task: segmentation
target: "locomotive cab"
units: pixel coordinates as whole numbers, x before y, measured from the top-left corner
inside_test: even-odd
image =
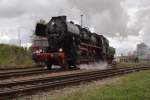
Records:
[[[46,35],[46,23],[42,21],[41,21],[37,23],[36,26],[35,31],[35,35],[38,36],[45,37]]]

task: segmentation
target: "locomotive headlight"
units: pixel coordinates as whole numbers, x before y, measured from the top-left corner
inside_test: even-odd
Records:
[[[64,50],[61,48],[60,47],[59,52],[62,52]]]
[[[42,49],[38,49],[40,50],[36,50],[35,53],[41,53],[42,51]]]
[[[54,20],[51,24],[53,27],[55,24]]]

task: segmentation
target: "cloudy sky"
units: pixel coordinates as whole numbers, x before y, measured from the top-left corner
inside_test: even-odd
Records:
[[[105,36],[110,39],[110,44],[116,48],[117,50],[117,54],[126,53],[131,52],[136,49],[136,44],[141,43],[139,42],[144,42],[150,45],[150,35],[149,37],[150,31],[150,0],[30,0],[30,2],[25,0],[0,0],[0,43],[14,44],[18,45],[19,41],[18,40],[18,35],[20,32],[20,37],[22,42],[22,46],[29,46],[31,43],[31,37],[35,27],[35,23],[41,19],[43,19],[47,21],[49,21],[52,16],[65,15],[68,17],[68,20],[72,20],[76,22],[76,23],[80,23],[80,15],[83,14],[84,16],[83,23],[84,21],[84,26],[89,27],[90,27],[91,30],[96,32]]]

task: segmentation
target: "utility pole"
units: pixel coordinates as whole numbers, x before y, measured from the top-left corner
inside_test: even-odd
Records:
[[[81,27],[83,27],[83,15],[81,13],[80,17],[81,15]]]
[[[22,30],[26,30],[25,33],[27,30],[33,33],[34,31],[32,29],[28,29],[28,27],[21,26],[19,27],[18,28],[18,44],[20,47],[23,46],[21,38],[22,37],[21,34]],[[30,37],[31,37],[31,36],[30,35]]]

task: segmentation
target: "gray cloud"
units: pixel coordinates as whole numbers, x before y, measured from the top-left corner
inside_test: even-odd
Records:
[[[127,36],[127,31],[128,15],[124,7],[123,8],[124,0],[111,0],[113,1],[107,0],[81,0],[83,1],[75,0],[68,0],[72,7],[76,7],[75,8],[80,10],[83,15],[84,13],[85,17],[85,24],[89,26],[93,26],[95,28],[96,32],[102,33],[108,36],[112,37],[118,35],[115,33],[117,33],[122,36]]]
[[[30,32],[34,30],[36,22],[40,20],[41,19],[47,20],[47,21],[52,17],[50,16],[55,16],[59,15],[59,13],[63,12],[63,9],[60,9],[65,7],[66,3],[64,0],[57,0],[53,1],[47,0],[30,0],[30,2],[23,0],[0,0],[0,34],[6,35],[4,38],[4,36],[0,38],[0,42],[3,43],[10,43],[17,44],[18,34],[19,32],[21,35],[21,37],[22,43],[26,43],[31,42],[31,40],[30,36],[31,36],[33,32]],[[8,36],[9,38],[9,39],[7,38]]]
[[[143,42],[145,42],[149,44],[150,46],[150,36],[149,38],[150,32],[150,12],[149,14],[150,10],[150,6],[139,10],[137,13],[137,20],[136,25],[139,25],[140,27],[141,35],[143,39]]]
[[[57,0],[53,1],[49,0],[30,0],[30,2],[29,2],[22,0],[2,0],[4,1],[0,1],[0,7],[4,9],[0,9],[0,16],[3,23],[0,24],[2,26],[6,26],[3,24],[7,24],[6,27],[9,25],[12,26],[16,25],[16,27],[23,26],[29,27],[34,27],[35,23],[42,18],[43,19],[49,20],[51,16],[63,15],[67,15],[68,16],[70,20],[74,20],[79,23],[80,18],[79,17],[80,14],[84,14],[84,22],[85,26],[95,28],[96,32],[104,34],[111,37],[118,35],[118,34],[122,36],[127,36],[127,30],[128,16],[126,11],[123,6],[124,2],[124,0],[117,0],[113,1],[107,0],[97,0],[93,1],[89,0],[81,0],[83,1],[75,0]],[[3,21],[5,18],[5,22]]]
[[[134,7],[138,8],[145,7],[145,6],[149,6],[150,5],[150,1],[148,0],[126,0],[127,2],[126,3],[129,8],[136,8]]]
[[[0,3],[0,9],[1,7],[0,12],[0,17],[3,18],[7,18],[18,17],[24,13],[25,12],[24,9],[21,8],[21,4],[20,6],[16,0],[10,0],[12,1],[8,0],[10,1],[6,0],[1,0]]]
[[[143,42],[150,44],[150,39],[149,35],[150,33],[150,29],[149,31],[150,27],[149,25],[150,23],[150,12],[149,14],[150,10],[150,6],[146,6],[146,7],[144,6],[140,6],[142,7],[138,9],[134,15],[135,17],[134,16],[134,21],[132,22],[132,26],[131,24],[128,30],[128,34],[130,35],[134,35],[136,36],[134,37],[139,36],[138,38],[140,38],[142,43]]]
[[[28,1],[22,0],[1,0],[0,3],[0,8],[3,8],[1,9],[0,10],[0,17],[7,18],[14,18],[22,16],[30,15],[38,17],[49,17],[53,15],[58,15],[61,11],[63,7],[64,9],[66,4],[65,0],[57,0],[53,1],[49,0],[32,0]]]

